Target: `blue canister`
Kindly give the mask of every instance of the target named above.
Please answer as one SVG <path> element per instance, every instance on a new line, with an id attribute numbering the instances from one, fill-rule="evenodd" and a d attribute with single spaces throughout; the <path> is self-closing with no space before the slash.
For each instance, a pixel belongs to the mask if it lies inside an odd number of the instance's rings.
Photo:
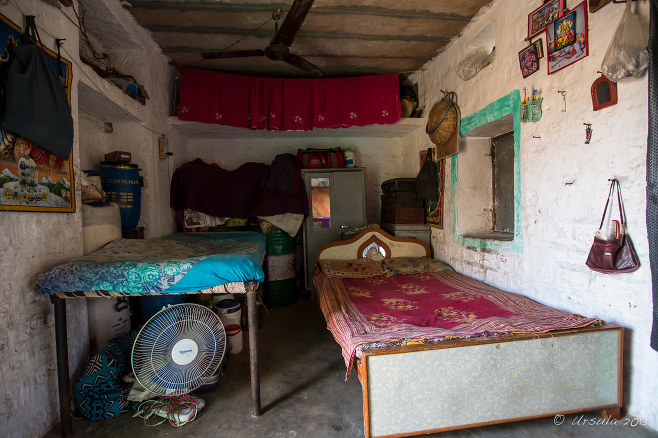
<path id="1" fill-rule="evenodd" d="M 99 171 L 102 187 L 106 194 L 106 201 L 116 203 L 120 206 L 121 224 L 121 228 L 133 228 L 137 226 L 140 218 L 141 204 L 141 179 L 139 174 L 137 165 L 130 163 L 118 163 L 101 161 Z"/>

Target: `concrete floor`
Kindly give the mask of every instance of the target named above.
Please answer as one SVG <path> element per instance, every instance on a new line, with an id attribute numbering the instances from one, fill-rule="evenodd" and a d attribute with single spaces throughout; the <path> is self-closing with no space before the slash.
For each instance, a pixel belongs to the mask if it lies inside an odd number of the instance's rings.
<path id="1" fill-rule="evenodd" d="M 230 356 L 227 369 L 217 388 L 212 391 L 199 394 L 207 404 L 195 421 L 181 428 L 175 428 L 166 423 L 155 427 L 147 427 L 140 418 L 133 418 L 134 411 L 111 420 L 96 423 L 85 419 L 73 420 L 74 437 L 136 437 L 143 438 L 166 437 L 174 438 L 191 437 L 199 438 L 222 437 L 238 438 L 257 437 L 323 438 L 327 437 L 358 438 L 364 437 L 361 388 L 355 373 L 348 381 L 344 380 L 345 368 L 340 349 L 327 330 L 321 313 L 310 300 L 302 298 L 291 306 L 273 309 L 264 315 L 263 328 L 259 330 L 261 383 L 263 415 L 253 419 L 250 392 L 247 337 L 244 332 L 245 349 L 237 355 Z M 658 437 L 658 432 L 639 426 L 631 427 L 631 417 L 619 421 L 617 425 L 587 425 L 586 420 L 601 421 L 599 413 L 591 413 L 584 416 L 569 414 L 561 425 L 555 426 L 553 417 L 435 434 L 424 436 L 445 438 L 466 437 L 512 437 L 516 438 L 565 437 Z M 49 433 L 46 438 L 58 437 L 58 428 Z"/>

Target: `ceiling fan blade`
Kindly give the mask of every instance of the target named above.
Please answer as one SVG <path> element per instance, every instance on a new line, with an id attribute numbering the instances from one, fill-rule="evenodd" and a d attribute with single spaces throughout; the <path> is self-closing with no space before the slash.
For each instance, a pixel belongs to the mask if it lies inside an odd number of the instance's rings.
<path id="1" fill-rule="evenodd" d="M 289 47 L 292 43 L 296 35 L 303 23 L 307 15 L 315 0 L 294 0 L 284 20 L 272 41 L 274 43 L 279 43 Z"/>
<path id="2" fill-rule="evenodd" d="M 323 77 L 326 73 L 322 70 L 316 66 L 302 58 L 298 56 L 293 54 L 289 54 L 283 61 L 298 68 L 311 73 L 315 77 Z"/>
<path id="3" fill-rule="evenodd" d="M 254 50 L 244 50 L 232 51 L 220 52 L 202 53 L 202 57 L 205 59 L 236 58 L 241 57 L 264 56 L 264 50 L 260 49 Z"/>

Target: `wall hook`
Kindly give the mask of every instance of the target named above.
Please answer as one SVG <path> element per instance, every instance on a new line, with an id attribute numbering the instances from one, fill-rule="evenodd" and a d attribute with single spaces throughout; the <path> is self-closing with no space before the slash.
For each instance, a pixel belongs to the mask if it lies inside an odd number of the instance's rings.
<path id="1" fill-rule="evenodd" d="M 562 107 L 562 112 L 566 112 L 566 97 L 567 91 L 557 91 L 563 96 Z"/>
<path id="2" fill-rule="evenodd" d="M 586 131 L 585 129 L 586 135 L 585 145 L 586 144 L 590 144 L 590 142 L 592 134 L 591 124 L 589 123 L 584 123 L 585 127 L 586 125 Z"/>

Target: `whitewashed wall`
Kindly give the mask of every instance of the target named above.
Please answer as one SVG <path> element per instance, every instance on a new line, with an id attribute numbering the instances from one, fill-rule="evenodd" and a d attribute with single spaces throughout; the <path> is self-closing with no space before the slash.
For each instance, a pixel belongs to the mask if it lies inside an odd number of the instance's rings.
<path id="1" fill-rule="evenodd" d="M 310 139 L 272 138 L 268 139 L 197 140 L 186 141 L 181 153 L 175 152 L 174 159 L 177 168 L 185 162 L 198 158 L 208 163 L 216 163 L 228 170 L 233 170 L 248 161 L 270 164 L 277 154 L 288 153 L 296 154 L 299 148 L 312 148 L 351 147 L 355 153 L 357 166 L 366 168 L 366 200 L 367 218 L 369 223 L 379 223 L 381 200 L 381 183 L 389 179 L 415 176 L 419 168 L 411 175 L 402 166 L 403 147 L 401 138 L 322 138 Z"/>
<path id="2" fill-rule="evenodd" d="M 23 15 L 35 15 L 42 42 L 54 50 L 54 37 L 66 39 L 63 56 L 74 61 L 72 77 L 72 111 L 74 122 L 73 162 L 75 171 L 77 208 L 75 213 L 0 212 L 4 229 L 0 236 L 0 248 L 4 249 L 0 264 L 0 321 L 3 327 L 0 337 L 0 435 L 10 438 L 42 436 L 59 421 L 59 414 L 53 310 L 49 300 L 32 287 L 39 272 L 57 262 L 82 255 L 82 222 L 80 202 L 80 168 L 93 168 L 107 151 L 127 149 L 135 154 L 147 180 L 143 205 L 144 217 L 142 223 L 152 235 L 167 234 L 173 230 L 173 222 L 170 216 L 160 215 L 160 211 L 168 211 L 168 185 L 166 161 L 157 160 L 157 134 L 150 131 L 166 132 L 168 100 L 167 85 L 169 71 L 166 59 L 141 27 L 134 32 L 145 51 L 133 65 L 140 65 L 138 77 L 144 77 L 151 98 L 143 125 L 115 126 L 114 134 L 107 134 L 102 123 L 85 115 L 78 116 L 78 82 L 82 75 L 78 63 L 78 30 L 73 24 L 76 20 L 71 8 L 59 8 L 40 0 L 0 1 L 0 12 L 18 25 L 23 26 Z M 83 372 L 88 352 L 86 300 L 68 300 L 67 307 L 70 370 L 74 380 Z M 125 11 L 121 10 L 127 26 L 134 26 L 134 22 Z"/>
<path id="3" fill-rule="evenodd" d="M 521 214 L 523 238 L 522 253 L 518 254 L 461 246 L 453 233 L 450 163 L 446 166 L 445 226 L 443 230 L 434 229 L 432 237 L 436 257 L 448 261 L 459 271 L 504 289 L 522 293 L 540 302 L 575 313 L 598 317 L 626 328 L 624 409 L 654 429 L 658 428 L 658 353 L 649 347 L 652 301 L 645 213 L 647 114 L 647 78 L 618 84 L 619 104 L 596 112 L 591 109 L 590 86 L 597 77 L 603 57 L 625 6 L 611 3 L 589 16 L 589 56 L 551 75 L 547 75 L 545 59 L 541 59 L 541 70 L 524 80 L 519 69 L 518 52 L 526 46 L 527 16 L 536 6 L 521 0 L 497 0 L 488 8 L 482 10 L 474 23 L 440 55 L 414 76 L 423 91 L 428 109 L 443 96 L 440 90 L 456 91 L 463 117 L 468 116 L 515 90 L 539 88 L 544 98 L 543 117 L 538 123 L 521 123 Z M 607 178 L 618 177 L 623 188 L 629 231 L 643 266 L 633 274 L 605 275 L 592 272 L 584 264 L 603 208 L 609 185 Z M 463 47 L 493 20 L 495 24 L 496 59 L 473 79 L 463 82 L 454 71 L 463 54 Z M 415 134 L 405 139 L 404 167 L 415 169 L 418 151 L 431 145 L 424 134 Z M 639 8 L 643 23 L 648 24 L 648 2 L 639 1 Z M 586 144 L 584 123 L 592 123 L 592 144 Z M 567 90 L 567 113 L 560 112 L 562 97 L 557 90 Z M 458 184 L 464 178 L 460 160 Z"/>

